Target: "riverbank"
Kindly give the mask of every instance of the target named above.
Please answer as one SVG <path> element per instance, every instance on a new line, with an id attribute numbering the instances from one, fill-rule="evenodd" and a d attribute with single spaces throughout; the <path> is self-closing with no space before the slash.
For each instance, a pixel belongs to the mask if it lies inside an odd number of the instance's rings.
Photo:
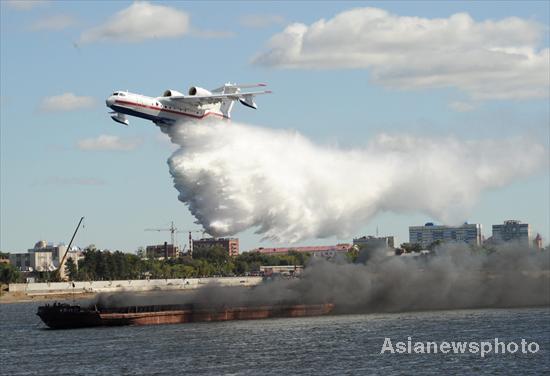
<path id="1" fill-rule="evenodd" d="M 33 302 L 40 302 L 65 300 L 69 300 L 76 299 L 74 300 L 90 299 L 94 297 L 97 293 L 90 293 L 68 294 L 64 293 L 54 294 L 39 294 L 29 295 L 24 293 L 18 292 L 12 292 L 2 291 L 0 298 L 0 304 L 20 303 Z"/>
<path id="2" fill-rule="evenodd" d="M 260 277 L 219 277 L 215 278 L 203 278 L 144 280 L 95 281 L 88 281 L 37 283 L 27 283 L 2 285 L 0 296 L 0 303 L 26 302 L 56 300 L 87 299 L 92 297 L 99 293 L 130 292 L 171 291 L 187 291 L 213 284 L 228 287 L 251 287 L 259 284 L 264 280 Z"/>

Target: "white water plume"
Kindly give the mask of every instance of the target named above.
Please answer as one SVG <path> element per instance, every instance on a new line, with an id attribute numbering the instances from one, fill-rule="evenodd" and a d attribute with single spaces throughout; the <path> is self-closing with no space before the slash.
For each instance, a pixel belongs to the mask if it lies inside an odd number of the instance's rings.
<path id="1" fill-rule="evenodd" d="M 334 236 L 347 238 L 379 212 L 421 212 L 445 223 L 459 223 L 465 219 L 483 190 L 500 187 L 547 167 L 547 150 L 543 145 L 524 139 L 462 141 L 454 137 L 440 138 L 415 137 L 408 135 L 380 134 L 360 149 L 345 149 L 317 145 L 295 131 L 275 130 L 235 123 L 203 122 L 182 124 L 162 129 L 179 148 L 168 160 L 175 187 L 179 192 L 179 200 L 187 204 L 191 212 L 208 233 L 214 236 L 228 236 L 250 228 L 269 239 L 289 242 Z"/>

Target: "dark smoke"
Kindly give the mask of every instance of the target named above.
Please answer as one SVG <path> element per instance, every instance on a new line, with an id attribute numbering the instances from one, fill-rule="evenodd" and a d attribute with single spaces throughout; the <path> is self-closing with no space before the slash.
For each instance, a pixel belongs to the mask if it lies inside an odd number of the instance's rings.
<path id="1" fill-rule="evenodd" d="M 274 304 L 314 304 L 328 302 L 335 304 L 337 313 L 384 312 L 442 309 L 516 307 L 550 305 L 550 252 L 508 246 L 500 247 L 495 253 L 474 252 L 464 246 L 450 245 L 438 249 L 435 255 L 424 257 L 388 256 L 382 251 L 374 253 L 366 264 L 337 263 L 320 260 L 313 261 L 305 270 L 301 278 L 276 280 L 251 288 L 230 288 L 210 285 L 192 292 L 170 292 L 139 294 L 124 293 L 124 294 L 99 295 L 95 303 L 104 306 L 167 304 L 193 304 L 200 307 L 211 307 L 244 306 Z"/>

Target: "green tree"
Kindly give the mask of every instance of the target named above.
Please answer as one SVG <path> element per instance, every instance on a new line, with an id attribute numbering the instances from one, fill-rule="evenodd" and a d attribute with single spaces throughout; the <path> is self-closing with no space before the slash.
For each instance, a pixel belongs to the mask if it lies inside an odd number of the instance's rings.
<path id="1" fill-rule="evenodd" d="M 230 259 L 230 257 L 223 247 L 219 246 L 214 246 L 212 247 L 200 247 L 193 251 L 193 259 L 205 260 L 211 263 L 218 264 L 222 264 L 227 263 Z"/>
<path id="2" fill-rule="evenodd" d="M 418 243 L 403 243 L 402 245 L 401 243 L 401 248 L 406 252 L 408 253 L 413 252 L 420 252 L 422 249 L 421 245 Z"/>
<path id="3" fill-rule="evenodd" d="M 141 259 L 146 257 L 146 252 L 144 248 L 144 246 L 143 248 L 142 246 L 138 248 L 136 253 L 137 257 L 139 257 Z"/>
<path id="4" fill-rule="evenodd" d="M 443 241 L 438 239 L 438 240 L 433 241 L 427 248 L 428 250 L 433 251 L 437 248 L 443 244 Z"/>
<path id="5" fill-rule="evenodd" d="M 14 266 L 10 264 L 0 263 L 0 282 L 3 283 L 8 283 L 6 284 L 17 282 L 20 276 L 19 272 Z"/>
<path id="6" fill-rule="evenodd" d="M 78 272 L 76 264 L 72 258 L 67 258 L 66 262 L 65 263 L 65 272 L 69 279 L 73 281 L 77 279 Z"/>

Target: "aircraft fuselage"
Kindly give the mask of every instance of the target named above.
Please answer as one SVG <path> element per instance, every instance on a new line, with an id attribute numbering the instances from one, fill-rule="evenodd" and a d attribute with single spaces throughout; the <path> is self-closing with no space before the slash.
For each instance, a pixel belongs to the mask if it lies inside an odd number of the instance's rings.
<path id="1" fill-rule="evenodd" d="M 133 116 L 153 121 L 157 125 L 170 125 L 178 122 L 201 119 L 211 116 L 222 118 L 226 118 L 221 112 L 217 110 L 216 105 L 210 105 L 194 106 L 170 100 L 164 97 L 150 97 L 127 92 L 117 91 L 107 98 L 106 105 L 118 114 Z M 117 116 L 112 116 L 113 120 L 127 125 L 128 122 Z"/>

